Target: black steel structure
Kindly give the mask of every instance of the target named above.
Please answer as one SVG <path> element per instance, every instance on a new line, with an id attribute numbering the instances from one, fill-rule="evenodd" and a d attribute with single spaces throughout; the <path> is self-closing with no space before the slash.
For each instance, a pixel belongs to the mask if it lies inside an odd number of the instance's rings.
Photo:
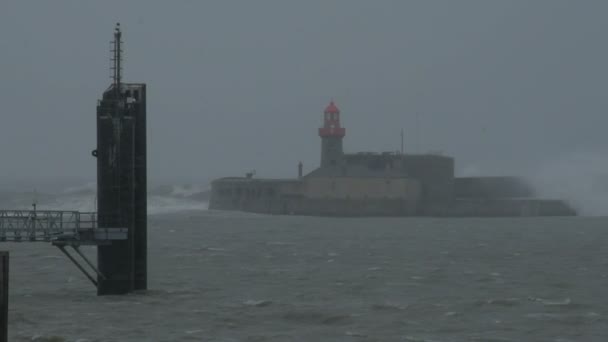
<path id="1" fill-rule="evenodd" d="M 122 46 L 120 24 L 117 24 L 112 45 L 112 84 L 104 93 L 97 106 L 97 148 L 92 153 L 97 159 L 97 184 L 98 202 L 97 219 L 99 228 L 123 227 L 127 229 L 127 239 L 97 246 L 98 270 L 102 276 L 98 276 L 98 295 L 124 294 L 136 290 L 147 289 L 147 203 L 146 138 L 146 85 L 139 83 L 122 83 Z"/>
<path id="2" fill-rule="evenodd" d="M 97 212 L 37 210 L 35 202 L 32 210 L 0 210 L 0 242 L 49 242 L 60 249 L 97 288 L 98 295 L 116 295 L 147 289 L 147 185 L 146 152 L 146 85 L 142 83 L 122 83 L 122 46 L 120 24 L 117 23 L 112 44 L 112 84 L 103 94 L 97 105 L 97 148 L 91 152 L 97 159 Z M 0 266 L 4 266 L 5 274 L 0 267 L 0 287 L 8 281 L 8 255 L 0 253 Z M 97 266 L 80 250 L 80 246 L 97 246 Z M 6 292 L 0 289 L 0 323 L 7 318 L 2 315 L 2 297 L 7 301 Z M 0 330 L 0 342 L 4 341 Z M 78 257 L 85 263 L 79 262 Z"/>
<path id="3" fill-rule="evenodd" d="M 9 276 L 9 252 L 5 251 L 0 251 L 0 342 L 8 342 L 8 306 Z"/>

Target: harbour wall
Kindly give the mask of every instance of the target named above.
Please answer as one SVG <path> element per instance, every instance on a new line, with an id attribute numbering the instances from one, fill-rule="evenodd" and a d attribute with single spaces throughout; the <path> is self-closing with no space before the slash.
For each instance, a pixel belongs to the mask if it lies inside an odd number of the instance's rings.
<path id="1" fill-rule="evenodd" d="M 421 215 L 425 216 L 442 217 L 521 217 L 544 216 L 576 216 L 576 211 L 569 206 L 565 201 L 559 200 L 533 199 L 458 199 L 448 203 L 440 204 L 430 204 L 423 207 Z"/>
<path id="2" fill-rule="evenodd" d="M 493 196 L 473 197 L 439 201 L 424 200 L 421 194 L 421 187 L 418 181 L 404 178 L 388 179 L 322 178 L 285 180 L 251 179 L 247 178 L 225 178 L 213 182 L 209 209 L 242 211 L 265 214 L 286 215 L 339 216 L 347 217 L 360 216 L 423 216 L 446 217 L 502 217 L 525 216 L 571 216 L 577 214 L 565 201 L 528 198 L 506 198 L 507 193 L 498 191 Z M 506 184 L 504 180 L 496 180 L 488 184 Z"/>
<path id="3" fill-rule="evenodd" d="M 470 199 L 488 199 L 511 198 L 529 198 L 535 195 L 534 189 L 522 179 L 518 177 L 456 177 L 454 180 L 454 194 L 455 198 Z"/>
<path id="4" fill-rule="evenodd" d="M 301 197 L 286 197 L 274 199 L 236 199 L 212 200 L 208 209 L 241 211 L 264 214 L 285 215 L 324 216 L 356 217 L 379 216 L 416 216 L 418 211 L 417 201 L 397 199 L 332 199 L 326 198 L 312 199 Z"/>
<path id="5" fill-rule="evenodd" d="M 335 216 L 340 217 L 403 216 L 456 217 L 520 217 L 543 216 L 573 216 L 577 214 L 566 202 L 559 200 L 525 199 L 469 200 L 457 200 L 444 203 L 422 204 L 418 201 L 395 199 L 311 199 L 300 197 L 271 199 L 255 199 L 237 198 L 220 200 L 216 199 L 211 201 L 209 209 L 216 210 L 228 210 L 277 215 Z"/>

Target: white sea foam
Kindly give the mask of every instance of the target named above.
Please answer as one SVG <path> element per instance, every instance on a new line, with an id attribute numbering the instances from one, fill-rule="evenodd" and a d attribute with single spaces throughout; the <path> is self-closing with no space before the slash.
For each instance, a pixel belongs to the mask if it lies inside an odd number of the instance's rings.
<path id="1" fill-rule="evenodd" d="M 70 186 L 62 190 L 55 193 L 32 193 L 31 191 L 20 193 L 12 193 L 1 203 L 1 207 L 5 209 L 17 209 L 26 210 L 32 208 L 32 203 L 36 202 L 38 210 L 51 210 L 72 211 L 89 212 L 96 211 L 97 204 L 96 189 L 96 183 L 86 183 L 75 186 Z M 148 203 L 148 215 L 173 213 L 183 211 L 190 211 L 207 210 L 208 204 L 207 200 L 192 198 L 188 197 L 204 192 L 204 186 L 187 186 L 177 185 L 171 187 L 169 191 L 160 191 L 156 188 L 149 190 Z"/>
<path id="2" fill-rule="evenodd" d="M 577 152 L 568 154 L 544 164 L 531 175 L 529 179 L 541 197 L 565 199 L 582 214 L 595 216 L 608 214 L 608 157 L 605 153 L 587 152 Z"/>
<path id="3" fill-rule="evenodd" d="M 182 211 L 203 210 L 208 210 L 208 203 L 204 201 L 198 201 L 189 199 L 169 197 L 165 196 L 153 196 L 148 198 L 148 214 L 164 214 L 178 212 Z"/>

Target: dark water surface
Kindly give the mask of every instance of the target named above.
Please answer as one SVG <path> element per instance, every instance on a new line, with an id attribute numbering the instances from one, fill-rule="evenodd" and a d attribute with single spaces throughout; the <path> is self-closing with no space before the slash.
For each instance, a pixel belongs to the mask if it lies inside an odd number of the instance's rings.
<path id="1" fill-rule="evenodd" d="M 143 294 L 97 297 L 94 288 L 58 250 L 44 243 L 2 243 L 0 247 L 11 251 L 10 341 L 423 341 L 608 341 L 608 218 L 472 219 L 416 219 L 386 218 L 350 219 L 263 216 L 211 211 L 194 212 L 151 216 L 149 232 L 150 290 Z"/>

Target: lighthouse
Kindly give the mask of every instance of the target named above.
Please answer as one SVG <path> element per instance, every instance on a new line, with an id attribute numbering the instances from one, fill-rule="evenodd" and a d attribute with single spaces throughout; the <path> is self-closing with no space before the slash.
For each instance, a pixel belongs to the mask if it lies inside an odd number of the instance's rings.
<path id="1" fill-rule="evenodd" d="M 319 128 L 319 135 L 321 138 L 322 143 L 321 148 L 321 167 L 323 168 L 341 165 L 343 158 L 343 146 L 342 141 L 345 134 L 345 128 L 341 127 L 340 122 L 340 110 L 332 100 L 329 105 L 324 109 L 323 127 Z"/>

